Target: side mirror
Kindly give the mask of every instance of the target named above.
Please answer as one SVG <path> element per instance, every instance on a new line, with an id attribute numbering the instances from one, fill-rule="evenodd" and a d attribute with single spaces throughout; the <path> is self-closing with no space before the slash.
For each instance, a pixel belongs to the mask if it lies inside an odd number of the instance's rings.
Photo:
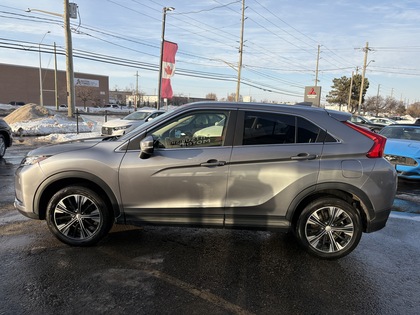
<path id="1" fill-rule="evenodd" d="M 141 151 L 139 157 L 142 159 L 146 159 L 150 157 L 153 154 L 154 150 L 154 141 L 152 136 L 146 136 L 140 143 L 140 149 Z"/>

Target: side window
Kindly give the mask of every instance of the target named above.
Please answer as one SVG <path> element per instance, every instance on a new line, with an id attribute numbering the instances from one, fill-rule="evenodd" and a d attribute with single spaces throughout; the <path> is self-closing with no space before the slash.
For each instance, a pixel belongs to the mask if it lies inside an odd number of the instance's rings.
<path id="1" fill-rule="evenodd" d="M 225 135 L 225 129 L 228 119 L 228 112 L 224 111 L 198 111 L 179 116 L 156 129 L 151 132 L 151 134 L 155 140 L 155 146 L 158 148 L 164 148 L 168 149 L 179 148 L 209 147 L 214 146 L 223 146 Z"/>
<path id="2" fill-rule="evenodd" d="M 327 133 L 309 121 L 303 118 L 290 115 L 259 112 L 246 112 L 245 117 L 243 135 L 243 145 L 274 144 L 308 143 L 323 142 Z"/>
<path id="3" fill-rule="evenodd" d="M 295 143 L 295 116 L 258 112 L 246 112 L 245 115 L 243 138 L 243 145 L 272 144 Z"/>
<path id="4" fill-rule="evenodd" d="M 297 143 L 306 143 L 323 142 L 323 139 L 320 139 L 321 131 L 321 129 L 317 126 L 305 119 L 298 116 L 297 121 Z"/>

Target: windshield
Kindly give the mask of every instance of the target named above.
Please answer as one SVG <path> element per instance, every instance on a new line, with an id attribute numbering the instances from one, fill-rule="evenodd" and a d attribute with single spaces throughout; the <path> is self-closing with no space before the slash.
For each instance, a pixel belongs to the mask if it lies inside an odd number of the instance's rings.
<path id="1" fill-rule="evenodd" d="M 388 138 L 392 139 L 409 140 L 420 141 L 420 127 L 404 126 L 389 126 L 391 127 L 386 127 L 379 133 L 382 135 Z"/>
<path id="2" fill-rule="evenodd" d="M 123 118 L 125 120 L 143 120 L 153 112 L 151 111 L 137 111 L 128 115 Z"/>
<path id="3" fill-rule="evenodd" d="M 169 111 L 162 114 L 155 118 L 150 120 L 139 126 L 129 132 L 125 134 L 119 138 L 118 139 L 123 141 L 129 139 L 134 135 L 138 133 L 139 129 L 141 129 L 146 128 L 147 130 L 149 124 L 160 121 L 161 119 L 165 119 L 169 112 L 170 113 Z"/>

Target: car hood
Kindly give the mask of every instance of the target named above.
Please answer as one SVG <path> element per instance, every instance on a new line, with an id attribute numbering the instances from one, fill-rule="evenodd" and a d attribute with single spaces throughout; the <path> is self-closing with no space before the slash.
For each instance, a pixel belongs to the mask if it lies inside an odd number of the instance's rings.
<path id="1" fill-rule="evenodd" d="M 30 151 L 27 155 L 29 156 L 44 155 L 55 155 L 61 153 L 77 150 L 87 149 L 96 145 L 105 139 L 102 137 L 100 138 L 92 138 L 75 140 L 54 144 L 46 145 Z"/>
<path id="2" fill-rule="evenodd" d="M 116 120 L 111 120 L 107 122 L 102 125 L 104 127 L 119 127 L 123 126 L 132 125 L 133 123 L 137 123 L 140 121 L 138 120 L 132 120 L 118 119 L 114 119 Z"/>
<path id="3" fill-rule="evenodd" d="M 386 154 L 411 156 L 420 157 L 420 142 L 418 141 L 407 140 L 391 139 L 387 139 L 385 148 L 384 153 Z"/>

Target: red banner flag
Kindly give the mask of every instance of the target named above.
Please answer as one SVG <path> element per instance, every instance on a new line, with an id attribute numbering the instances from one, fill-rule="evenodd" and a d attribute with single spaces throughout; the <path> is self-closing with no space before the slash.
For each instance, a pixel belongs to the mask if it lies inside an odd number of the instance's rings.
<path id="1" fill-rule="evenodd" d="M 164 41 L 163 46 L 162 78 L 161 87 L 161 98 L 167 98 L 171 99 L 173 97 L 173 93 L 170 81 L 170 78 L 174 75 L 175 69 L 175 57 L 178 47 L 179 46 L 175 43 L 167 41 Z"/>

